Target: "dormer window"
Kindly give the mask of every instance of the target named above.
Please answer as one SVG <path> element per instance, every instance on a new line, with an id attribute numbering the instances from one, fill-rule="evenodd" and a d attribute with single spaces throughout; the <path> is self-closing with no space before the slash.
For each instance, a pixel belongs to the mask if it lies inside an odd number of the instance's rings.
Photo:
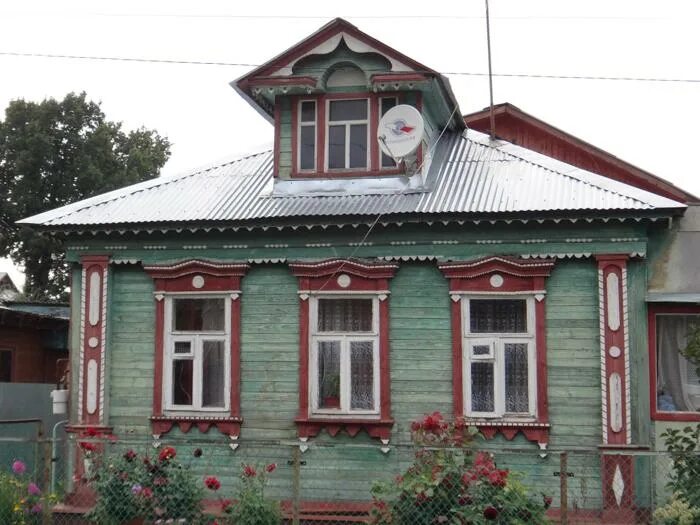
<path id="1" fill-rule="evenodd" d="M 387 111 L 401 102 L 398 94 L 376 94 L 372 93 L 342 94 L 331 94 L 294 97 L 292 104 L 292 135 L 293 175 L 298 177 L 388 175 L 400 173 L 400 168 L 391 157 L 381 152 L 378 144 L 377 129 L 379 120 Z"/>

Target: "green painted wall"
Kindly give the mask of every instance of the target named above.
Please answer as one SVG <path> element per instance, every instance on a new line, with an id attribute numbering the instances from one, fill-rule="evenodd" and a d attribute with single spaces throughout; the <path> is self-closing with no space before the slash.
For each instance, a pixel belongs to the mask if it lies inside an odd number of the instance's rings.
<path id="1" fill-rule="evenodd" d="M 434 224 L 376 228 L 371 245 L 358 249 L 350 244 L 364 236 L 364 228 L 259 233 L 226 233 L 126 236 L 116 239 L 69 239 L 69 259 L 76 260 L 81 253 L 112 252 L 113 258 L 158 262 L 195 258 L 238 260 L 274 258 L 313 259 L 351 255 L 368 257 L 398 255 L 464 259 L 493 254 L 561 253 L 571 257 L 558 260 L 547 284 L 548 387 L 551 425 L 551 450 L 579 450 L 569 458 L 569 470 L 574 473 L 569 490 L 570 500 L 583 507 L 597 506 L 600 498 L 600 459 L 594 451 L 601 442 L 600 373 L 597 266 L 590 253 L 646 251 L 646 233 L 644 225 L 608 224 L 605 229 L 592 225 L 541 225 L 535 230 L 529 225 L 465 225 L 457 227 Z M 321 434 L 302 458 L 302 498 L 366 500 L 372 479 L 386 479 L 405 469 L 413 452 L 396 444 L 409 442 L 409 422 L 435 410 L 452 414 L 450 302 L 447 283 L 431 259 L 420 262 L 403 262 L 391 283 L 390 318 L 392 410 L 396 423 L 392 436 L 393 449 L 384 456 L 377 442 L 362 433 L 354 438 Z M 296 437 L 294 422 L 298 404 L 298 305 L 297 282 L 284 263 L 253 262 L 242 282 L 242 375 L 241 394 L 244 422 L 239 450 L 231 452 L 226 438 L 214 429 L 203 435 L 195 429 L 184 435 L 174 428 L 163 441 L 176 441 L 185 454 L 205 440 L 205 460 L 199 466 L 201 476 L 215 468 L 227 486 L 234 483 L 241 462 L 276 462 L 281 466 L 272 487 L 275 496 L 290 498 L 290 460 Z M 142 446 L 149 439 L 153 384 L 154 324 L 155 301 L 152 282 L 137 263 L 112 265 L 108 353 L 108 382 L 110 422 L 119 436 L 137 440 Z M 649 435 L 644 292 L 646 285 L 646 262 L 634 261 L 629 264 L 629 311 L 635 441 L 645 443 Z M 478 445 L 496 451 L 500 465 L 522 470 L 545 491 L 556 493 L 559 458 L 556 453 L 540 458 L 536 445 L 517 435 L 512 442 L 499 437 Z M 73 294 L 74 315 L 79 309 L 78 294 Z M 75 291 L 79 291 L 80 272 L 75 272 Z"/>

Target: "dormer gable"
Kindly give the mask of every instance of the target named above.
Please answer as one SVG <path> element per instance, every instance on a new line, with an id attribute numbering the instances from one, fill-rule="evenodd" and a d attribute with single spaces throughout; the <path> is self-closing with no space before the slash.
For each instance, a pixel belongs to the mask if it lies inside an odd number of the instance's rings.
<path id="1" fill-rule="evenodd" d="M 426 154 L 443 128 L 463 130 L 464 124 L 447 78 L 364 33 L 339 17 L 327 24 L 315 33 L 270 61 L 232 83 L 233 87 L 275 126 L 275 176 L 278 181 L 301 179 L 328 179 L 370 177 L 393 177 L 420 174 L 428 164 Z M 411 157 L 398 164 L 380 151 L 377 127 L 382 115 L 397 104 L 407 104 L 416 108 L 423 116 L 425 131 L 422 144 Z"/>

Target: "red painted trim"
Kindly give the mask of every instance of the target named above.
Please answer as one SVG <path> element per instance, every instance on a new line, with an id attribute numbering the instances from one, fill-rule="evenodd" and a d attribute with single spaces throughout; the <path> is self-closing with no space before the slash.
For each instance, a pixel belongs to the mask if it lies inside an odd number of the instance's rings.
<path id="1" fill-rule="evenodd" d="M 99 425 L 104 416 L 101 411 L 105 401 L 101 398 L 103 390 L 102 386 L 104 379 L 101 374 L 102 368 L 102 348 L 105 343 L 105 302 L 107 295 L 107 290 L 103 289 L 105 275 L 108 271 L 109 255 L 87 255 L 80 258 L 85 278 L 83 323 L 84 329 L 82 340 L 83 350 L 83 390 L 80 394 L 82 398 L 82 412 L 79 416 L 79 420 L 82 424 L 94 426 Z M 96 404 L 96 411 L 91 415 L 88 410 L 88 363 L 93 360 L 97 363 Z M 92 304 L 91 275 L 96 272 L 99 277 L 98 318 L 94 327 L 89 321 L 89 314 Z M 89 341 L 94 337 L 98 342 L 94 348 L 90 346 Z"/>
<path id="2" fill-rule="evenodd" d="M 469 261 L 459 261 L 444 263 L 438 265 L 444 276 L 449 279 L 450 293 L 491 292 L 495 295 L 505 292 L 514 292 L 518 291 L 536 293 L 545 291 L 545 280 L 550 274 L 555 264 L 554 260 L 547 259 L 537 260 L 498 256 L 493 256 Z M 547 444 L 549 436 L 546 341 L 545 297 L 540 300 L 535 300 L 535 327 L 537 402 L 536 421 L 521 424 L 497 420 L 493 421 L 473 420 L 473 424 L 488 438 L 500 433 L 510 440 L 520 431 L 528 440 Z M 462 300 L 451 304 L 453 371 L 453 402 L 454 418 L 465 415 L 463 366 L 464 362 L 462 340 Z M 494 273 L 503 277 L 503 284 L 496 288 L 489 282 Z"/>
<path id="3" fill-rule="evenodd" d="M 700 314 L 700 305 L 656 304 L 652 304 L 648 306 L 648 346 L 649 368 L 649 387 L 651 419 L 661 421 L 692 422 L 700 422 L 700 412 L 671 412 L 659 411 L 657 407 L 657 351 L 656 316 L 662 314 Z"/>
<path id="4" fill-rule="evenodd" d="M 380 383 L 379 418 L 371 419 L 312 417 L 309 410 L 309 345 L 310 325 L 309 298 L 300 296 L 299 387 L 299 412 L 295 421 L 299 437 L 314 437 L 324 428 L 332 437 L 343 431 L 354 437 L 360 430 L 364 430 L 372 437 L 390 440 L 391 430 L 394 422 L 391 415 L 390 341 L 389 336 L 389 296 L 379 301 L 379 357 Z M 366 263 L 344 259 L 333 259 L 312 263 L 290 263 L 289 267 L 294 275 L 299 279 L 299 292 L 342 292 L 346 291 L 376 293 L 388 291 L 389 281 L 393 276 L 399 265 L 388 263 Z M 344 288 L 339 286 L 335 277 L 342 274 L 351 276 L 350 286 Z"/>
<path id="5" fill-rule="evenodd" d="M 452 347 L 452 363 L 453 397 L 453 414 L 455 419 L 464 415 L 464 402 L 463 366 L 462 347 L 462 324 L 461 301 L 456 302 L 451 300 Z"/>
<path id="6" fill-rule="evenodd" d="M 420 73 L 410 72 L 405 73 L 398 73 L 376 74 L 371 76 L 371 84 L 386 83 L 391 83 L 395 82 L 399 83 L 412 82 L 422 82 L 431 80 L 429 76 Z"/>
<path id="7" fill-rule="evenodd" d="M 281 134 L 281 108 L 279 103 L 274 104 L 274 143 L 273 156 L 274 160 L 273 167 L 273 175 L 275 178 L 279 177 L 280 144 Z"/>
<path id="8" fill-rule="evenodd" d="M 241 413 L 240 403 L 241 361 L 241 347 L 240 330 L 241 302 L 240 297 L 230 299 L 231 318 L 230 349 L 230 417 L 225 418 L 202 415 L 194 416 L 170 416 L 163 413 L 162 398 L 163 394 L 162 387 L 164 372 L 165 299 L 156 297 L 156 328 L 155 341 L 153 403 L 152 429 L 155 434 L 165 434 L 177 423 L 182 432 L 188 432 L 192 426 L 196 426 L 202 432 L 207 432 L 212 425 L 217 427 L 222 433 L 234 436 L 240 435 Z M 242 279 L 250 265 L 243 263 L 221 263 L 195 259 L 168 265 L 146 265 L 143 270 L 154 279 L 155 293 L 170 293 L 191 292 L 212 293 L 239 290 Z M 204 276 L 204 285 L 200 288 L 193 287 L 192 278 L 196 275 Z"/>
<path id="9" fill-rule="evenodd" d="M 603 402 L 610 403 L 609 379 L 612 373 L 619 374 L 621 381 L 622 429 L 618 432 L 613 431 L 611 421 L 612 414 L 609 406 L 607 412 L 608 416 L 607 423 L 607 439 L 606 444 L 618 445 L 627 444 L 628 440 L 628 433 L 632 431 L 627 426 L 627 408 L 628 403 L 626 386 L 628 381 L 625 368 L 625 358 L 630 349 L 625 346 L 625 331 L 629 328 L 625 325 L 624 306 L 624 297 L 626 293 L 623 280 L 623 275 L 629 256 L 624 254 L 596 255 L 599 271 L 602 271 L 602 297 L 604 304 L 604 314 L 603 318 L 604 328 L 603 332 L 605 356 L 605 380 L 608 384 L 606 390 L 609 397 Z M 612 273 L 618 277 L 618 286 L 617 295 L 620 326 L 615 331 L 609 327 L 608 278 Z M 621 349 L 621 355 L 617 358 L 610 357 L 609 350 L 613 345 Z"/>
<path id="10" fill-rule="evenodd" d="M 375 177 L 394 175 L 405 173 L 405 168 L 402 166 L 390 169 L 381 169 L 379 157 L 380 151 L 377 140 L 377 131 L 380 99 L 390 97 L 400 97 L 401 93 L 330 93 L 306 96 L 291 96 L 292 110 L 292 138 L 291 142 L 292 152 L 292 164 L 291 177 L 296 178 L 323 178 L 327 179 L 340 178 Z M 369 102 L 368 124 L 369 128 L 369 153 L 368 168 L 364 169 L 344 170 L 325 170 L 326 156 L 326 102 L 330 100 L 356 100 L 366 98 Z M 298 111 L 299 101 L 311 100 L 316 102 L 317 114 L 316 127 L 317 133 L 316 142 L 316 171 L 298 169 L 298 138 L 299 120 Z"/>
<path id="11" fill-rule="evenodd" d="M 310 87 L 315 88 L 319 79 L 313 77 L 307 76 L 277 77 L 261 76 L 249 79 L 248 83 L 251 87 L 296 86 Z"/>

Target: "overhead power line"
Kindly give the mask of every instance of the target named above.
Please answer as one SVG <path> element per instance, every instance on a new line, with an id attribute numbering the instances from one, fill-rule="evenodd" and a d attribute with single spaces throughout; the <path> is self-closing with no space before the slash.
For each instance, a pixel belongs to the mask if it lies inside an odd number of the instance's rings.
<path id="1" fill-rule="evenodd" d="M 0 51 L 0 56 L 8 56 L 41 58 L 122 62 L 168 64 L 237 67 L 257 67 L 261 64 L 216 61 L 161 59 L 130 57 L 98 56 L 16 52 L 8 52 Z M 670 83 L 700 83 L 700 79 L 649 77 L 613 76 L 579 75 L 563 75 L 519 73 L 493 73 L 493 77 L 542 79 L 585 80 Z M 440 73 L 444 75 L 484 77 L 490 75 L 486 72 L 445 71 Z"/>

